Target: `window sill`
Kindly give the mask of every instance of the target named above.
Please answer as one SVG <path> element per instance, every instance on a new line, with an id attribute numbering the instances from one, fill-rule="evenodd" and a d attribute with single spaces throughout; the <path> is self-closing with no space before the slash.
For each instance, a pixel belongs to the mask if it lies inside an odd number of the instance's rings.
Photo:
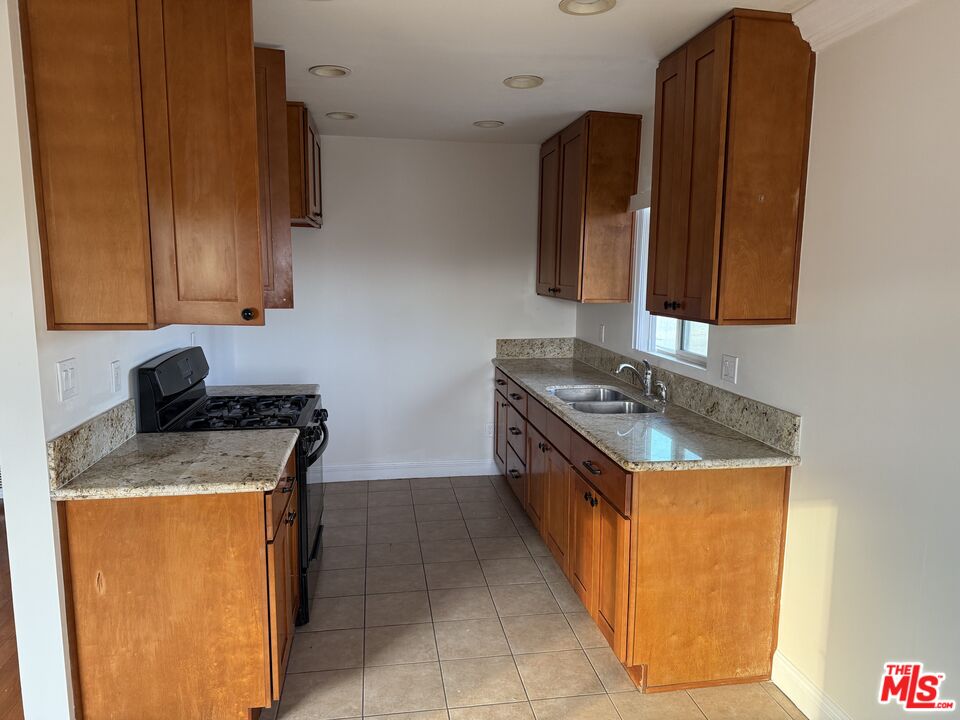
<path id="1" fill-rule="evenodd" d="M 677 364 L 686 368 L 706 372 L 708 364 L 708 359 L 704 357 L 702 363 L 682 356 L 639 348 L 635 348 L 636 351 L 642 353 Z"/>

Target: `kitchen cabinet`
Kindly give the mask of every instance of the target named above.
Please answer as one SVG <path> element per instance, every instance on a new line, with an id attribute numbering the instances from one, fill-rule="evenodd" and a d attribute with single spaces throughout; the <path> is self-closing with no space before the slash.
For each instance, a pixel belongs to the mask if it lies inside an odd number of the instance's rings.
<path id="1" fill-rule="evenodd" d="M 552 449 L 546 453 L 546 473 L 544 487 L 545 506 L 544 529 L 544 540 L 548 548 L 562 569 L 566 569 L 569 538 L 570 488 L 572 477 L 569 464 Z"/>
<path id="2" fill-rule="evenodd" d="M 498 367 L 495 388 L 515 389 L 524 400 L 514 405 L 504 399 L 512 413 L 525 406 L 527 461 L 525 467 L 507 442 L 507 479 L 543 540 L 606 641 L 641 691 L 654 692 L 769 679 L 776 645 L 789 467 L 633 472 L 625 470 L 546 405 L 547 400 L 532 393 Z"/>
<path id="3" fill-rule="evenodd" d="M 182 0 L 108 0 L 96 3 L 64 3 L 53 0 L 25 0 L 21 4 L 21 22 L 48 329 L 151 329 L 166 324 L 263 324 L 263 294 L 260 258 L 256 99 L 250 0 L 212 0 L 200 4 Z"/>
<path id="4" fill-rule="evenodd" d="M 66 501 L 57 503 L 64 571 L 64 588 L 74 672 L 74 695 L 84 718 L 198 718 L 237 719 L 250 717 L 252 709 L 270 706 L 280 695 L 294 633 L 294 619 L 299 600 L 297 490 L 292 459 L 275 491 Z"/>
<path id="5" fill-rule="evenodd" d="M 550 448 L 544 437 L 532 424 L 528 424 L 529 449 L 528 447 L 527 502 L 526 510 L 536 528 L 540 531 L 545 513 L 545 489 L 549 473 L 546 456 Z"/>
<path id="6" fill-rule="evenodd" d="M 540 184 L 537 279 L 537 294 L 581 302 L 623 303 L 631 301 L 634 243 L 634 215 L 629 208 L 631 196 L 636 192 L 641 124 L 641 116 L 606 112 L 589 112 L 543 144 L 540 155 Z"/>
<path id="7" fill-rule="evenodd" d="M 293 308 L 293 279 L 290 210 L 285 67 L 285 52 L 277 49 L 256 47 L 254 51 L 256 80 L 259 177 L 261 265 L 265 308 Z"/>
<path id="8" fill-rule="evenodd" d="M 736 9 L 661 61 L 657 71 L 652 190 L 646 308 L 654 314 L 717 324 L 783 324 L 795 322 L 801 235 L 813 88 L 814 55 L 787 14 Z"/>
<path id="9" fill-rule="evenodd" d="M 507 411 L 510 405 L 503 396 L 498 391 L 494 395 L 494 402 L 495 460 L 502 473 L 506 473 L 507 422 Z"/>
<path id="10" fill-rule="evenodd" d="M 596 606 L 596 581 L 597 577 L 596 558 L 597 528 L 595 506 L 599 501 L 592 488 L 579 474 L 575 472 L 571 488 L 571 540 L 567 574 L 575 591 L 588 612 L 592 614 Z"/>
<path id="11" fill-rule="evenodd" d="M 321 228 L 322 222 L 321 168 L 320 159 L 320 136 L 310 112 L 303 102 L 287 102 L 287 123 L 288 145 L 290 214 L 292 226 Z"/>

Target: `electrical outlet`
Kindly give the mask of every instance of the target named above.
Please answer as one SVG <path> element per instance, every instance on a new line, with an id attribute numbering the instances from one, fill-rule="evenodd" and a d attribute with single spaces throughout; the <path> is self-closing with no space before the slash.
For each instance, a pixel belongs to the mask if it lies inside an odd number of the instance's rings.
<path id="1" fill-rule="evenodd" d="M 77 396 L 79 392 L 77 363 L 75 358 L 71 358 L 57 362 L 58 394 L 59 402 L 62 403 L 71 398 Z"/>
<path id="2" fill-rule="evenodd" d="M 121 368 L 119 360 L 113 360 L 110 365 L 110 373 L 111 391 L 115 394 L 121 392 Z"/>
<path id="3" fill-rule="evenodd" d="M 722 355 L 721 378 L 723 380 L 735 384 L 738 382 L 738 369 L 739 357 L 724 354 Z"/>
<path id="4" fill-rule="evenodd" d="M 485 428 L 486 436 L 489 437 L 493 437 L 494 431 L 494 423 L 487 423 Z"/>
<path id="5" fill-rule="evenodd" d="M 599 327 L 599 342 L 602 346 L 605 342 L 605 324 L 601 324 Z"/>

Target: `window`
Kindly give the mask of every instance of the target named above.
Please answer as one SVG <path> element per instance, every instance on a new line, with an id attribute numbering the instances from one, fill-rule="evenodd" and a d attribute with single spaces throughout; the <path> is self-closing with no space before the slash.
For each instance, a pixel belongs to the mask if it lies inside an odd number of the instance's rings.
<path id="1" fill-rule="evenodd" d="M 656 316 L 647 312 L 645 307 L 646 291 L 646 269 L 648 253 L 650 210 L 646 208 L 638 211 L 637 233 L 638 253 L 637 282 L 635 306 L 636 310 L 634 348 L 644 352 L 648 352 L 705 369 L 707 365 L 709 331 L 709 324 Z"/>

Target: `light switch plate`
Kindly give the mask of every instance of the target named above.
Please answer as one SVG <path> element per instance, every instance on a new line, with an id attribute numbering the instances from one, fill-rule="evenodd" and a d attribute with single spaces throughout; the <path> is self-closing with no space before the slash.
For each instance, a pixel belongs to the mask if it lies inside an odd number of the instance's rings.
<path id="1" fill-rule="evenodd" d="M 58 394 L 59 402 L 63 402 L 78 395 L 79 392 L 77 363 L 75 358 L 71 358 L 57 362 Z"/>
<path id="2" fill-rule="evenodd" d="M 738 379 L 738 369 L 739 357 L 724 354 L 722 356 L 721 379 L 736 385 Z"/>
<path id="3" fill-rule="evenodd" d="M 605 344 L 605 324 L 601 324 L 599 327 L 599 342 L 601 345 Z"/>
<path id="4" fill-rule="evenodd" d="M 486 437 L 493 437 L 494 433 L 494 423 L 487 423 L 485 427 L 485 431 Z"/>

